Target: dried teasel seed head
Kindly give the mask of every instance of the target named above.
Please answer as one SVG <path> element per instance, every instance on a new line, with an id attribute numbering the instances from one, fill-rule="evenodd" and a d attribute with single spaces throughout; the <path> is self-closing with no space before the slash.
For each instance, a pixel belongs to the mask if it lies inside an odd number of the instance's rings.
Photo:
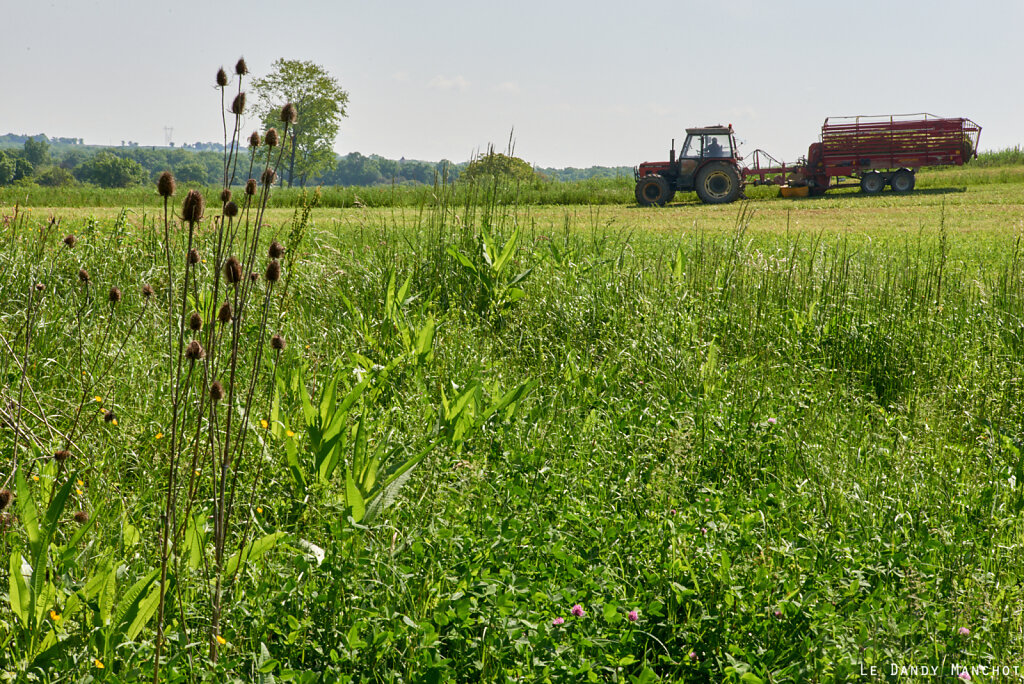
<path id="1" fill-rule="evenodd" d="M 63 463 L 69 459 L 71 455 L 70 451 L 64 450 L 59 450 L 53 453 L 53 459 L 59 463 Z"/>
<path id="2" fill-rule="evenodd" d="M 259 278 L 259 274 L 254 271 L 249 274 L 249 278 L 251 283 L 255 283 L 258 282 Z"/>
<path id="3" fill-rule="evenodd" d="M 186 358 L 192 361 L 199 360 L 205 358 L 206 353 L 201 344 L 196 340 L 192 340 L 187 346 L 185 352 Z"/>
<path id="4" fill-rule="evenodd" d="M 258 132 L 255 131 L 250 135 L 249 142 L 250 147 L 258 147 L 261 143 L 261 138 Z"/>
<path id="5" fill-rule="evenodd" d="M 287 344 L 281 335 L 275 334 L 271 339 L 271 347 L 278 351 L 282 351 L 286 348 Z"/>
<path id="6" fill-rule="evenodd" d="M 166 198 L 174 195 L 176 190 L 176 182 L 172 173 L 164 170 L 158 178 L 157 187 L 159 195 Z"/>
<path id="7" fill-rule="evenodd" d="M 83 511 L 77 511 L 73 516 L 75 521 L 80 524 L 85 524 L 90 519 L 87 513 Z"/>
<path id="8" fill-rule="evenodd" d="M 224 87 L 228 85 L 228 77 L 226 72 L 223 67 L 218 69 L 216 76 L 216 82 L 219 87 Z"/>
<path id="9" fill-rule="evenodd" d="M 237 216 L 239 212 L 239 208 L 237 204 L 233 201 L 228 201 L 224 206 L 223 212 L 225 216 L 229 218 L 233 218 Z"/>
<path id="10" fill-rule="evenodd" d="M 248 74 L 249 72 L 247 65 L 244 58 L 239 58 L 235 66 L 235 73 L 240 76 Z"/>
<path id="11" fill-rule="evenodd" d="M 261 180 L 263 185 L 268 187 L 273 185 L 276 179 L 276 174 L 274 170 L 268 168 L 264 170 L 261 176 Z"/>
<path id="12" fill-rule="evenodd" d="M 86 283 L 90 283 L 90 278 L 89 274 L 87 270 L 83 268 L 81 268 L 78 273 L 78 277 L 81 282 Z"/>
<path id="13" fill-rule="evenodd" d="M 14 498 L 13 494 L 10 490 L 6 489 L 0 489 L 0 511 L 6 508 Z"/>
<path id="14" fill-rule="evenodd" d="M 182 209 L 183 220 L 193 223 L 200 221 L 203 218 L 205 210 L 205 200 L 200 192 L 196 190 L 189 190 L 183 202 Z"/>
<path id="15" fill-rule="evenodd" d="M 45 287 L 46 287 L 44 283 L 37 283 L 35 286 L 35 290 L 39 292 L 45 291 Z"/>
<path id="16" fill-rule="evenodd" d="M 286 124 L 295 124 L 297 121 L 297 109 L 293 103 L 289 102 L 282 109 L 280 113 L 280 120 Z"/>
<path id="17" fill-rule="evenodd" d="M 228 324 L 233 318 L 233 310 L 231 305 L 228 301 L 224 301 L 218 312 L 218 321 L 222 324 Z"/>
<path id="18" fill-rule="evenodd" d="M 271 259 L 278 259 L 284 254 L 285 250 L 283 246 L 278 241 L 274 240 L 269 247 L 268 254 Z"/>
<path id="19" fill-rule="evenodd" d="M 108 423 L 113 423 L 116 419 L 116 414 L 112 411 L 107 411 L 103 416 L 103 420 Z"/>
<path id="20" fill-rule="evenodd" d="M 190 265 L 198 264 L 200 260 L 200 256 L 198 250 L 195 248 L 191 248 L 187 254 L 187 260 Z"/>
<path id="21" fill-rule="evenodd" d="M 234 99 L 231 106 L 231 112 L 236 115 L 241 115 L 244 111 L 246 103 L 246 92 L 240 92 Z"/>
<path id="22" fill-rule="evenodd" d="M 241 264 L 237 257 L 232 256 L 225 262 L 224 269 L 224 274 L 226 281 L 230 284 L 236 284 L 241 280 L 242 274 Z"/>
<path id="23" fill-rule="evenodd" d="M 142 290 L 142 296 L 147 300 L 154 294 L 154 290 L 152 286 L 148 283 L 143 285 Z"/>
<path id="24" fill-rule="evenodd" d="M 120 289 L 116 287 L 111 287 L 108 294 L 108 301 L 112 304 L 116 304 L 120 302 L 122 298 L 122 294 Z"/>
<path id="25" fill-rule="evenodd" d="M 257 190 L 257 182 L 255 178 L 250 178 L 246 183 L 245 190 L 245 194 L 249 196 L 255 195 Z"/>
<path id="26" fill-rule="evenodd" d="M 224 395 L 224 391 L 222 385 L 219 380 L 215 380 L 210 386 L 209 393 L 210 399 L 215 403 L 220 401 Z"/>
<path id="27" fill-rule="evenodd" d="M 197 332 L 202 329 L 203 321 L 202 316 L 197 312 L 193 312 L 190 316 L 189 323 L 189 327 L 191 331 Z"/>
<path id="28" fill-rule="evenodd" d="M 73 248 L 77 242 L 77 238 L 72 234 L 70 234 L 65 237 L 63 241 L 65 245 L 69 248 Z"/>
<path id="29" fill-rule="evenodd" d="M 232 193 L 230 189 L 225 188 L 221 191 L 220 196 L 220 200 L 222 204 L 226 203 L 230 201 L 232 197 Z"/>
<path id="30" fill-rule="evenodd" d="M 268 264 L 265 274 L 266 280 L 271 283 L 275 283 L 280 280 L 281 272 L 280 262 L 275 259 Z"/>
<path id="31" fill-rule="evenodd" d="M 279 142 L 279 134 L 275 128 L 270 128 L 265 135 L 264 141 L 267 146 L 272 147 L 276 147 Z"/>

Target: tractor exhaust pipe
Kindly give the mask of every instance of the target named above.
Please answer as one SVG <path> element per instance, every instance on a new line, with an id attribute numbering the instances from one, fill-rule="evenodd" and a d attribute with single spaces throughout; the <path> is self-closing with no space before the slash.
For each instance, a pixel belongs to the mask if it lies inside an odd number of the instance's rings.
<path id="1" fill-rule="evenodd" d="M 674 139 L 672 139 L 672 143 L 670 151 L 670 155 L 669 160 L 670 164 L 674 164 L 676 156 L 675 146 L 674 143 Z"/>

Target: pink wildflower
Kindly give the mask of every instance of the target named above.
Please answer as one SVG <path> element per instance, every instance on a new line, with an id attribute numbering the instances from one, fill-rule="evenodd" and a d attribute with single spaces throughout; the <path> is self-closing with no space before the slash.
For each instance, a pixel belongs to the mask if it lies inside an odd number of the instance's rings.
<path id="1" fill-rule="evenodd" d="M 963 680 L 967 681 L 971 681 L 972 679 L 971 675 L 967 671 L 963 671 L 958 677 Z"/>
<path id="2" fill-rule="evenodd" d="M 967 636 L 971 633 L 969 628 L 965 627 L 960 627 L 958 631 L 959 635 L 963 636 Z"/>
<path id="3" fill-rule="evenodd" d="M 694 652 L 696 651 L 691 651 L 689 654 L 689 659 L 692 661 L 697 661 L 698 658 L 696 653 Z"/>
<path id="4" fill-rule="evenodd" d="M 771 417 L 767 419 L 768 424 L 773 425 L 777 424 L 777 420 L 775 417 Z"/>
<path id="5" fill-rule="evenodd" d="M 577 617 L 582 617 L 585 613 L 583 607 L 579 604 L 575 604 L 571 609 L 572 614 Z"/>
<path id="6" fill-rule="evenodd" d="M 630 622 L 635 622 L 639 620 L 638 612 L 637 610 L 633 610 L 629 612 L 627 617 Z"/>
<path id="7" fill-rule="evenodd" d="M 557 626 L 563 624 L 565 621 L 564 617 L 558 616 L 560 617 L 557 617 L 552 620 L 552 624 L 553 626 Z"/>

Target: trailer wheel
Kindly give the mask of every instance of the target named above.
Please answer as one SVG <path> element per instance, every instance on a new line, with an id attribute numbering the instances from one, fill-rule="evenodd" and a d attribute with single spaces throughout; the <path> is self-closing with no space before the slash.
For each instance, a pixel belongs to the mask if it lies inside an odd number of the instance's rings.
<path id="1" fill-rule="evenodd" d="M 901 169 L 891 176 L 890 184 L 892 191 L 898 193 L 908 193 L 913 191 L 916 180 L 915 175 L 910 169 Z"/>
<path id="2" fill-rule="evenodd" d="M 658 174 L 652 174 L 639 179 L 636 184 L 635 191 L 636 200 L 640 206 L 650 206 L 656 204 L 662 207 L 671 197 L 674 194 L 670 188 L 667 179 Z"/>
<path id="3" fill-rule="evenodd" d="M 881 173 L 876 171 L 872 171 L 862 175 L 861 180 L 861 191 L 866 194 L 877 194 L 885 187 L 885 180 Z"/>
<path id="4" fill-rule="evenodd" d="M 741 184 L 739 174 L 735 166 L 726 162 L 712 162 L 701 168 L 696 177 L 695 189 L 702 202 L 710 204 L 730 203 L 736 200 L 741 192 Z"/>

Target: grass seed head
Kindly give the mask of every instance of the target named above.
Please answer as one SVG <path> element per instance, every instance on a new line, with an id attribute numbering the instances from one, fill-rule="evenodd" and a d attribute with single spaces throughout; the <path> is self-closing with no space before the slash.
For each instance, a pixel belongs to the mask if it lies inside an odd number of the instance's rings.
<path id="1" fill-rule="evenodd" d="M 280 115 L 280 120 L 286 124 L 295 124 L 297 121 L 297 109 L 293 103 L 289 102 L 282 109 Z"/>
<path id="2" fill-rule="evenodd" d="M 261 180 L 263 185 L 268 187 L 273 185 L 276 179 L 276 172 L 272 169 L 268 168 L 262 173 Z"/>
<path id="3" fill-rule="evenodd" d="M 85 524 L 90 519 L 87 513 L 83 511 L 77 511 L 73 516 L 75 521 L 80 524 Z"/>
<path id="4" fill-rule="evenodd" d="M 281 335 L 275 334 L 271 339 L 271 347 L 278 351 L 282 351 L 286 348 L 287 344 Z"/>
<path id="5" fill-rule="evenodd" d="M 245 62 L 244 58 L 239 58 L 235 66 L 235 73 L 240 76 L 245 75 L 249 73 L 246 62 Z"/>
<path id="6" fill-rule="evenodd" d="M 59 463 L 63 463 L 69 459 L 71 455 L 69 451 L 65 450 L 59 450 L 53 453 L 53 459 Z"/>
<path id="7" fill-rule="evenodd" d="M 5 509 L 10 503 L 13 499 L 13 495 L 11 491 L 7 489 L 0 489 L 0 510 Z"/>
<path id="8" fill-rule="evenodd" d="M 225 278 L 228 283 L 233 285 L 238 283 L 241 280 L 242 274 L 241 264 L 237 257 L 231 256 L 226 262 L 224 266 L 224 272 Z"/>
<path id="9" fill-rule="evenodd" d="M 192 312 L 189 321 L 189 327 L 191 331 L 197 332 L 202 329 L 203 321 L 202 316 L 197 312 Z"/>
<path id="10" fill-rule="evenodd" d="M 268 252 L 268 256 L 272 259 L 279 259 L 283 255 L 285 250 L 283 246 L 278 241 L 274 240 L 270 245 Z"/>
<path id="11" fill-rule="evenodd" d="M 279 134 L 275 128 L 270 128 L 265 135 L 265 144 L 270 147 L 276 147 L 279 142 Z"/>
<path id="12" fill-rule="evenodd" d="M 205 358 L 206 353 L 201 344 L 196 340 L 192 340 L 185 349 L 185 357 L 191 361 L 196 361 Z"/>
<path id="13" fill-rule="evenodd" d="M 90 281 L 90 277 L 88 272 L 85 268 L 80 268 L 78 273 L 78 277 L 81 282 L 88 284 Z"/>
<path id="14" fill-rule="evenodd" d="M 223 67 L 218 69 L 216 76 L 216 82 L 218 86 L 223 88 L 228 85 L 228 77 L 226 72 Z"/>
<path id="15" fill-rule="evenodd" d="M 237 216 L 239 212 L 239 208 L 237 204 L 233 201 L 228 201 L 224 206 L 223 214 L 228 218 L 233 218 Z"/>
<path id="16" fill-rule="evenodd" d="M 69 248 L 73 248 L 77 241 L 76 237 L 72 234 L 70 234 L 65 237 L 63 241 L 65 245 Z"/>
<path id="17" fill-rule="evenodd" d="M 222 324 L 228 324 L 233 318 L 233 310 L 231 305 L 226 299 L 222 304 L 218 312 L 218 321 Z"/>
<path id="18" fill-rule="evenodd" d="M 240 92 L 234 99 L 231 106 L 232 113 L 236 115 L 240 115 L 244 112 L 246 103 L 246 92 Z"/>
<path id="19" fill-rule="evenodd" d="M 281 272 L 280 262 L 275 259 L 269 263 L 265 273 L 266 280 L 271 283 L 275 283 L 280 280 Z"/>
<path id="20" fill-rule="evenodd" d="M 112 304 L 116 304 L 120 302 L 122 298 L 122 294 L 120 289 L 116 287 L 111 287 L 108 294 L 108 301 Z"/>
<path id="21" fill-rule="evenodd" d="M 158 178 L 157 187 L 159 195 L 166 198 L 174 195 L 176 190 L 176 182 L 172 173 L 168 171 L 164 171 Z"/>
<path id="22" fill-rule="evenodd" d="M 257 182 L 255 178 L 250 178 L 246 183 L 245 190 L 245 194 L 249 196 L 255 195 L 257 190 Z"/>
<path id="23" fill-rule="evenodd" d="M 205 210 L 205 200 L 202 194 L 196 190 L 189 190 L 183 202 L 182 211 L 184 220 L 193 223 L 200 221 L 203 218 Z"/>
<path id="24" fill-rule="evenodd" d="M 259 134 L 256 130 L 250 135 L 249 142 L 250 147 L 258 147 L 261 143 L 261 139 Z"/>
<path id="25" fill-rule="evenodd" d="M 215 380 L 211 385 L 209 391 L 209 395 L 212 402 L 217 403 L 223 398 L 224 392 L 223 387 L 219 380 Z"/>

